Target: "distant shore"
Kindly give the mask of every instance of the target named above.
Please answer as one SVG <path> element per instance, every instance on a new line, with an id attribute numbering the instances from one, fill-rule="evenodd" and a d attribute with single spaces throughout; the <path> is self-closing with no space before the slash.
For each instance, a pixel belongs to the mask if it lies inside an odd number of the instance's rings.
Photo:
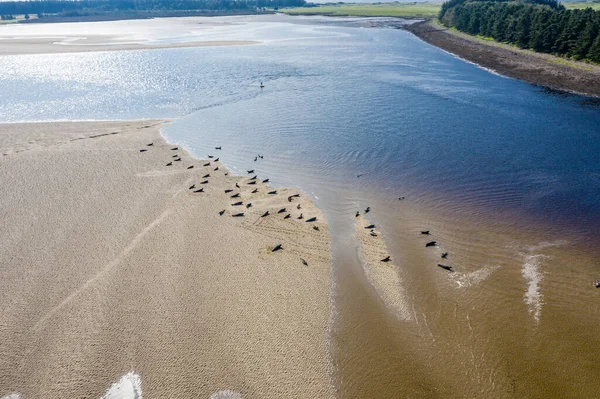
<path id="1" fill-rule="evenodd" d="M 132 20 L 143 19 L 164 18 L 187 17 L 200 17 L 229 16 L 258 15 L 273 14 L 271 11 L 263 11 L 265 12 L 237 10 L 232 11 L 222 10 L 199 10 L 197 11 L 139 11 L 128 13 L 102 13 L 87 15 L 66 16 L 54 15 L 48 15 L 41 18 L 32 18 L 28 20 L 22 20 L 18 22 L 23 24 L 42 23 L 57 23 L 80 22 L 96 22 L 109 21 Z"/>
<path id="2" fill-rule="evenodd" d="M 434 21 L 430 20 L 404 26 L 404 28 L 426 42 L 456 55 L 460 57 L 506 76 L 522 80 L 537 85 L 556 90 L 569 92 L 589 96 L 600 97 L 600 66 L 566 59 L 548 54 L 539 53 L 492 41 L 485 40 L 452 30 L 448 29 Z"/>
<path id="3" fill-rule="evenodd" d="M 47 25 L 8 25 L 0 26 L 0 56 L 5 55 L 72 53 L 106 51 L 141 50 L 175 48 L 229 46 L 259 44 L 263 42 L 254 40 L 220 39 L 210 35 L 211 29 L 227 26 L 232 22 L 205 18 L 164 18 L 162 19 L 126 21 L 111 21 L 100 24 L 88 22 L 82 22 L 78 24 L 70 24 L 58 23 L 51 26 Z M 167 28 L 174 39 L 169 41 L 151 34 L 139 36 L 138 32 L 155 32 Z M 186 36 L 187 41 L 180 41 L 180 36 Z"/>
<path id="4" fill-rule="evenodd" d="M 256 41 L 243 41 L 239 40 L 233 41 L 229 40 L 194 41 L 178 43 L 152 44 L 141 43 L 121 43 L 117 41 L 110 43 L 115 37 L 105 36 L 100 37 L 99 36 L 82 38 L 74 37 L 64 37 L 54 38 L 50 37 L 40 38 L 24 38 L 4 39 L 0 40 L 0 55 L 48 54 L 59 53 L 78 53 L 87 52 L 110 51 L 141 50 L 173 48 L 208 47 L 259 44 L 262 42 Z M 70 40 L 77 40 L 76 44 Z"/>

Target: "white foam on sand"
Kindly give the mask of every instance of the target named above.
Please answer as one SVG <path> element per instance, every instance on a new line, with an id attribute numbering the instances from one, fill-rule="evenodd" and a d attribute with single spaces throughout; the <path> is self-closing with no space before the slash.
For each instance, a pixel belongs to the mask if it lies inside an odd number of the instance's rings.
<path id="1" fill-rule="evenodd" d="M 210 396 L 210 399 L 243 399 L 243 396 L 239 393 L 229 390 L 223 390 L 215 393 Z"/>
<path id="2" fill-rule="evenodd" d="M 120 378 L 119 382 L 113 384 L 100 399 L 142 399 L 141 378 L 137 374 L 130 372 Z M 243 399 L 243 397 L 240 393 L 230 390 L 222 390 L 212 394 L 209 399 Z M 2 397 L 0 399 L 21 399 L 20 393 L 12 393 Z"/>
<path id="3" fill-rule="evenodd" d="M 459 288 L 464 288 L 473 286 L 478 284 L 485 280 L 495 272 L 499 267 L 498 265 L 487 265 L 482 268 L 471 272 L 465 273 L 450 273 L 449 276 Z"/>
<path id="4" fill-rule="evenodd" d="M 538 255 L 526 255 L 522 270 L 522 274 L 527 282 L 527 289 L 524 295 L 524 300 L 528 306 L 529 313 L 533 316 L 536 322 L 539 322 L 540 317 L 543 304 L 543 296 L 541 293 L 540 284 L 543 278 L 543 275 L 540 268 L 540 259 L 544 258 L 544 255 L 536 254 Z"/>
<path id="5" fill-rule="evenodd" d="M 536 245 L 534 245 L 527 247 L 527 250 L 531 252 L 537 252 L 548 248 L 557 247 L 568 245 L 569 242 L 565 240 L 558 240 L 550 242 L 543 241 L 545 242 L 541 242 Z"/>
<path id="6" fill-rule="evenodd" d="M 102 399 L 142 399 L 141 380 L 139 376 L 133 372 L 130 372 L 123 376 L 122 376 L 119 382 L 113 384 L 101 398 Z"/>
<path id="7" fill-rule="evenodd" d="M 543 305 L 543 297 L 540 284 L 543 279 L 543 273 L 541 269 L 541 260 L 550 256 L 541 254 L 534 252 L 539 252 L 549 248 L 565 246 L 570 243 L 565 240 L 557 240 L 549 242 L 545 241 L 526 247 L 528 253 L 524 254 L 524 262 L 522 268 L 522 275 L 526 281 L 527 285 L 526 291 L 524 295 L 524 300 L 528 307 L 528 310 L 538 324 L 539 322 Z"/>

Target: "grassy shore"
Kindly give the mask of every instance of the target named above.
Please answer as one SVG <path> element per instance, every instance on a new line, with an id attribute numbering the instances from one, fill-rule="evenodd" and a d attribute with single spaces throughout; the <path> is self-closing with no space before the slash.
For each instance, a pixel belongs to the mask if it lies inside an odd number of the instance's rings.
<path id="1" fill-rule="evenodd" d="M 20 14 L 22 15 L 14 15 L 15 19 L 9 20 L 0 20 L 0 25 L 5 24 L 9 24 L 22 22 L 28 20 L 25 18 L 25 14 Z M 38 19 L 37 15 L 33 14 L 29 14 L 29 20 L 36 20 Z"/>
<path id="2" fill-rule="evenodd" d="M 548 54 L 518 48 L 514 46 L 473 36 L 453 29 L 448 29 L 435 20 L 431 20 L 421 23 L 415 23 L 405 28 L 427 42 L 484 67 L 494 70 L 501 74 L 545 87 L 592 96 L 600 97 L 600 67 L 595 65 L 567 59 Z"/>
<path id="3" fill-rule="evenodd" d="M 564 2 L 563 5 L 568 9 L 580 9 L 591 8 L 595 10 L 600 10 L 600 2 Z"/>
<path id="4" fill-rule="evenodd" d="M 430 18 L 437 16 L 440 10 L 441 2 L 426 2 L 418 3 L 413 3 L 355 4 L 326 5 L 315 7 L 303 7 L 287 9 L 283 11 L 287 14 L 294 15 L 318 15 L 341 16 L 357 16 L 380 17 Z"/>

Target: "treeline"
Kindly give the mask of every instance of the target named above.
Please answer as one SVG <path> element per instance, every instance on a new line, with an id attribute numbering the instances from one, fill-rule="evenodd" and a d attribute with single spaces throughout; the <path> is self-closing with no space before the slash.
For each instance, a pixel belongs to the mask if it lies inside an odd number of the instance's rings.
<path id="1" fill-rule="evenodd" d="M 474 35 L 479 35 L 537 51 L 600 63 L 600 12 L 590 8 L 573 10 L 567 10 L 555 0 L 540 0 L 524 2 L 506 1 L 452 0 L 443 4 L 440 14 L 440 20 L 447 26 Z"/>
<path id="2" fill-rule="evenodd" d="M 247 10 L 261 8 L 297 7 L 305 5 L 305 0 L 82 0 L 78 1 L 50 0 L 42 0 L 40 1 L 0 1 L 0 15 L 35 14 L 44 15 L 55 14 L 63 15 L 83 13 L 92 11 L 99 12 L 157 11 L 164 11 L 168 10 L 177 11 L 218 10 Z"/>

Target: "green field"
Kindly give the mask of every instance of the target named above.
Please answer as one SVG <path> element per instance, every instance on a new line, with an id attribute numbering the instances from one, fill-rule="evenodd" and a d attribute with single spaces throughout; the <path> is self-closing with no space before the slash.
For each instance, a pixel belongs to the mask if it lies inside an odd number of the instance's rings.
<path id="1" fill-rule="evenodd" d="M 600 2 L 563 2 L 562 4 L 568 9 L 579 9 L 592 8 L 595 10 L 600 11 Z"/>
<path id="2" fill-rule="evenodd" d="M 366 16 L 373 17 L 377 16 L 386 17 L 415 17 L 430 18 L 438 15 L 440 8 L 441 2 L 403 3 L 396 3 L 360 4 L 325 5 L 316 7 L 303 7 L 280 10 L 286 14 L 295 15 L 319 15 L 342 16 Z"/>
<path id="3" fill-rule="evenodd" d="M 22 15 L 15 15 L 15 19 L 11 20 L 0 20 L 0 24 L 8 24 L 17 23 L 26 19 L 24 14 Z M 31 14 L 30 17 L 30 19 L 37 19 L 37 15 L 33 14 Z"/>

